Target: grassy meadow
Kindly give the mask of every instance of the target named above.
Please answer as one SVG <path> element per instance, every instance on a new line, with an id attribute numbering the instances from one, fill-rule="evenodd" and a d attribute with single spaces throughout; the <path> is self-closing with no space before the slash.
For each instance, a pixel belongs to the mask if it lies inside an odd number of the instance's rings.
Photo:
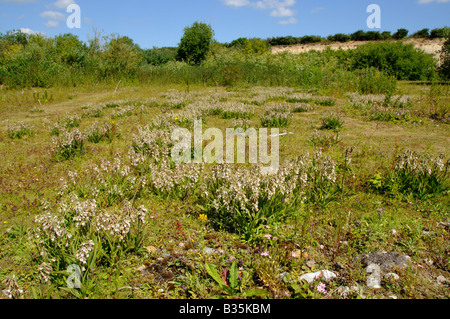
<path id="1" fill-rule="evenodd" d="M 401 81 L 394 92 L 367 94 L 339 89 L 248 85 L 208 86 L 197 84 L 104 84 L 73 87 L 29 88 L 3 91 L 1 95 L 0 173 L 0 246 L 0 280 L 3 293 L 0 298 L 165 298 L 169 299 L 244 298 L 294 299 L 299 298 L 379 298 L 420 299 L 449 298 L 448 284 L 436 282 L 436 277 L 449 275 L 449 142 L 448 109 L 450 104 L 449 87 L 445 85 Z M 203 119 L 203 128 L 277 127 L 287 135 L 280 136 L 280 172 L 274 176 L 262 176 L 254 165 L 177 165 L 170 161 L 170 131 L 178 127 L 192 129 L 194 119 Z M 380 290 L 366 287 L 366 270 L 355 259 L 363 253 L 392 251 L 411 256 L 409 267 L 395 270 L 399 279 L 383 279 Z M 302 274 L 323 269 L 334 271 L 338 278 L 325 284 L 319 279 L 310 284 L 298 279 Z M 81 267 L 81 289 L 69 289 L 67 282 L 71 280 L 70 264 Z M 350 293 L 341 294 L 344 286 L 350 287 Z"/>

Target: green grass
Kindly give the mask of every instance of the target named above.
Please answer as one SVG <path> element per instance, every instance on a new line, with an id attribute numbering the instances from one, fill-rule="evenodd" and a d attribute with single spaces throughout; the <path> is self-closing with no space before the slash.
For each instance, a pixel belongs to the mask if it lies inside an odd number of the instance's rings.
<path id="1" fill-rule="evenodd" d="M 259 119 L 273 106 L 255 102 L 237 110 L 251 119 L 238 124 L 234 116 L 222 118 L 222 112 L 231 104 L 243 101 L 267 101 L 270 96 L 284 98 L 271 102 L 307 103 L 298 100 L 285 88 L 242 87 L 231 90 L 190 86 L 190 92 L 183 86 L 120 87 L 114 94 L 115 85 L 95 89 L 85 88 L 47 89 L 50 100 L 43 106 L 44 112 L 29 112 L 40 103 L 34 102 L 32 92 L 7 91 L 0 100 L 8 102 L 1 112 L 0 152 L 2 156 L 0 167 L 0 290 L 11 288 L 12 296 L 18 298 L 168 298 L 187 298 L 196 299 L 239 296 L 245 298 L 339 298 L 338 287 L 360 286 L 366 298 L 379 298 L 394 295 L 401 299 L 449 299 L 448 287 L 435 283 L 436 276 L 449 274 L 448 231 L 442 223 L 449 222 L 449 172 L 422 176 L 412 169 L 395 170 L 399 157 L 407 150 L 429 155 L 433 159 L 442 154 L 449 158 L 448 142 L 449 128 L 445 121 L 431 118 L 428 86 L 401 82 L 399 91 L 412 96 L 411 112 L 420 120 L 414 122 L 372 121 L 362 109 L 349 106 L 349 98 L 340 94 L 332 95 L 334 105 L 318 105 L 306 112 L 294 112 L 287 126 L 279 131 L 293 134 L 280 135 L 280 161 L 295 160 L 309 152 L 308 163 L 298 178 L 308 176 L 308 184 L 280 182 L 277 195 L 269 200 L 262 191 L 257 199 L 261 209 L 257 211 L 252 207 L 258 175 L 249 171 L 249 165 L 239 166 L 250 201 L 245 206 L 249 213 L 240 208 L 243 198 L 233 183 L 244 182 L 236 175 L 226 183 L 212 183 L 207 177 L 212 168 L 207 165 L 198 176 L 192 168 L 174 168 L 161 161 L 164 143 L 148 149 L 148 155 L 141 158 L 133 154 L 132 147 L 141 127 L 149 125 L 162 116 L 166 125 L 176 125 L 175 117 L 188 120 L 186 127 L 192 129 L 189 115 L 195 115 L 195 109 L 206 104 L 211 108 L 199 111 L 204 117 L 203 130 L 214 127 L 224 130 L 239 124 L 257 128 L 261 126 Z M 366 271 L 353 262 L 358 255 L 376 251 L 394 251 L 409 255 L 412 262 L 409 268 L 395 271 L 401 276 L 398 281 L 383 280 L 381 290 L 371 290 L 365 287 Z M 78 126 L 61 129 L 86 134 L 98 120 L 120 127 L 120 137 L 90 140 L 86 135 L 81 148 L 76 144 L 57 155 L 52 151 L 53 139 L 63 139 L 65 134 L 50 135 L 55 123 L 70 124 L 60 119 L 79 119 Z M 109 212 L 111 224 L 114 218 L 126 225 L 126 203 L 131 203 L 131 213 L 143 205 L 147 210 L 144 223 L 139 224 L 137 219 L 130 220 L 130 230 L 122 241 L 108 236 L 107 231 L 92 224 L 77 228 L 74 219 L 76 212 L 88 213 L 87 204 L 95 199 L 97 207 L 92 213 L 92 221 Z M 36 220 L 47 211 L 60 219 L 65 229 L 73 234 L 72 238 L 54 242 Z M 317 291 L 318 282 L 308 285 L 295 280 L 302 274 L 323 269 L 335 270 L 339 279 L 326 284 L 327 296 Z M 67 289 L 67 268 L 72 263 L 84 268 L 81 289 Z M 338 133 L 321 130 L 322 121 L 329 113 L 340 114 L 340 120 L 345 123 Z M 34 132 L 19 139 L 8 136 L 7 124 L 24 121 Z M 215 194 L 229 195 L 227 203 L 234 204 L 233 210 L 213 209 Z M 163 95 L 193 102 L 180 109 L 166 107 Z M 84 265 L 76 256 L 91 239 L 95 244 Z M 450 102 L 447 94 L 441 90 L 440 105 Z M 37 238 L 33 230 L 39 225 L 44 236 Z M 226 285 L 219 276 L 229 269 Z M 276 278 L 284 271 L 290 274 L 282 281 Z M 43 242 L 48 251 L 41 256 L 42 247 L 38 242 Z M 123 101 L 133 101 L 131 112 Z M 316 264 L 314 269 L 305 264 L 312 259 Z M 282 191 L 293 196 L 290 200 L 280 195 Z M 81 109 L 92 104 L 105 107 Z M 150 141 L 157 135 L 149 134 L 144 141 Z M 359 298 L 358 292 L 351 292 L 350 298 Z M 334 266 L 339 262 L 344 268 L 340 270 Z M 294 187 L 290 194 L 283 187 Z M 70 193 L 78 198 L 72 202 Z M 314 95 L 309 102 L 320 98 Z"/>

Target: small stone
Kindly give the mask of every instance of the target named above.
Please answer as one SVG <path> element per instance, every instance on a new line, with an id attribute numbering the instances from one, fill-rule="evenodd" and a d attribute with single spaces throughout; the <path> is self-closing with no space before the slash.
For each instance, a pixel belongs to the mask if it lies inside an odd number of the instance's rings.
<path id="1" fill-rule="evenodd" d="M 381 281 L 379 276 L 375 275 L 370 275 L 367 279 L 366 283 L 368 288 L 373 289 L 380 289 L 381 287 Z"/>
<path id="2" fill-rule="evenodd" d="M 394 273 L 388 273 L 384 275 L 384 278 L 387 279 L 391 279 L 396 281 L 399 280 L 399 275 L 398 275 Z"/>
<path id="3" fill-rule="evenodd" d="M 151 254 L 155 254 L 157 252 L 157 248 L 153 246 L 150 246 L 146 247 L 146 250 Z"/>
<path id="4" fill-rule="evenodd" d="M 372 253 L 361 255 L 356 258 L 361 262 L 363 266 L 368 266 L 371 264 L 375 264 L 381 267 L 381 268 L 385 273 L 394 267 L 398 267 L 402 268 L 407 266 L 410 261 L 410 257 L 405 255 L 400 254 L 395 252 L 375 252 L 377 253 Z"/>
<path id="5" fill-rule="evenodd" d="M 342 296 L 348 294 L 350 292 L 350 288 L 347 286 L 340 286 L 337 290 L 338 293 Z"/>
<path id="6" fill-rule="evenodd" d="M 396 299 L 394 300 L 398 299 L 398 297 L 394 295 L 389 295 L 391 296 L 387 296 L 391 299 Z"/>
<path id="7" fill-rule="evenodd" d="M 380 289 L 381 287 L 381 269 L 379 265 L 375 264 L 371 264 L 367 267 L 366 272 L 372 274 L 367 278 L 366 283 L 369 289 Z"/>
<path id="8" fill-rule="evenodd" d="M 210 255 L 211 254 L 216 254 L 223 255 L 225 252 L 224 251 L 220 249 L 216 249 L 208 247 L 205 247 L 203 250 L 204 254 Z"/>
<path id="9" fill-rule="evenodd" d="M 315 268 L 316 262 L 314 260 L 310 260 L 306 262 L 306 264 L 309 268 L 313 270 L 314 266 Z"/>
<path id="10" fill-rule="evenodd" d="M 275 278 L 278 280 L 282 282 L 284 278 L 288 275 L 289 275 L 289 272 L 284 272 L 280 274 Z"/>
<path id="11" fill-rule="evenodd" d="M 449 281 L 443 276 L 441 275 L 436 278 L 437 283 L 441 284 L 445 284 Z"/>
<path id="12" fill-rule="evenodd" d="M 312 273 L 308 273 L 301 276 L 299 278 L 300 282 L 301 280 L 305 280 L 309 283 L 312 283 L 315 279 L 319 280 L 323 280 L 326 282 L 328 282 L 338 277 L 332 272 L 327 270 L 323 270 L 321 271 L 320 271 Z"/>

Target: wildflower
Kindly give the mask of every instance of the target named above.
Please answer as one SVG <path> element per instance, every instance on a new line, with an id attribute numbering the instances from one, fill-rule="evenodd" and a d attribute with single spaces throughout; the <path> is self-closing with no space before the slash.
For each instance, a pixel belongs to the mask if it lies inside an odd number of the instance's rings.
<path id="1" fill-rule="evenodd" d="M 326 293 L 327 295 L 326 285 L 324 283 L 320 283 L 317 287 L 317 291 L 325 295 Z"/>
<path id="2" fill-rule="evenodd" d="M 264 238 L 271 239 L 272 237 L 272 235 L 268 234 L 267 234 L 263 236 Z"/>
<path id="3" fill-rule="evenodd" d="M 89 240 L 81 245 L 81 247 L 79 251 L 76 255 L 76 257 L 82 264 L 86 264 L 88 258 L 90 253 L 93 249 L 95 244 L 94 243 L 92 240 Z"/>
<path id="4" fill-rule="evenodd" d="M 260 254 L 260 255 L 264 257 L 268 257 L 270 254 L 268 250 L 265 250 L 264 252 Z"/>
<path id="5" fill-rule="evenodd" d="M 203 222 L 207 222 L 208 218 L 206 214 L 200 214 L 199 216 L 199 220 Z"/>

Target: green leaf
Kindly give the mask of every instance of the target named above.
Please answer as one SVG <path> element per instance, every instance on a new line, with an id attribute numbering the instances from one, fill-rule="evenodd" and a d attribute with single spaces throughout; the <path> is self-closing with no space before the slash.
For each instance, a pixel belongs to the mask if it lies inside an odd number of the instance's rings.
<path id="1" fill-rule="evenodd" d="M 238 272 L 237 261 L 235 260 L 232 265 L 230 269 L 230 276 L 229 280 L 231 288 L 236 289 L 237 289 L 238 285 Z"/>
<path id="2" fill-rule="evenodd" d="M 205 268 L 207 272 L 219 285 L 224 286 L 226 286 L 225 285 L 215 266 L 207 262 L 206 261 Z"/>

